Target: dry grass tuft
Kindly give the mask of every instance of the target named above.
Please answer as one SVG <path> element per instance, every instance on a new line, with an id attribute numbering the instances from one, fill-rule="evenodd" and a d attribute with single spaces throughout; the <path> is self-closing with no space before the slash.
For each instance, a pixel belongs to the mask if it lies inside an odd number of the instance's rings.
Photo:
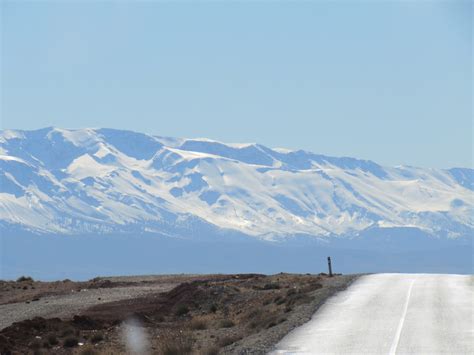
<path id="1" fill-rule="evenodd" d="M 168 330 L 160 334 L 158 342 L 158 354 L 163 355 L 182 355 L 191 354 L 193 349 L 193 339 L 190 333 L 185 331 L 179 330 Z"/>
<path id="2" fill-rule="evenodd" d="M 203 330 L 207 329 L 207 325 L 208 326 L 206 321 L 202 319 L 193 319 L 193 320 L 189 322 L 189 328 L 192 330 Z"/>

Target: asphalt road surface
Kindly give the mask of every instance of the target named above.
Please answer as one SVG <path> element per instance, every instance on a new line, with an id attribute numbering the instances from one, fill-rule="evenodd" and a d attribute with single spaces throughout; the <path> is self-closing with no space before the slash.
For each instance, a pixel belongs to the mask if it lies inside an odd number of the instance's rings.
<path id="1" fill-rule="evenodd" d="M 291 332 L 278 344 L 273 354 L 458 354 L 474 354 L 474 276 L 464 275 L 406 274 L 376 274 L 362 277 L 347 289 L 328 300 L 313 317 L 311 321 Z"/>

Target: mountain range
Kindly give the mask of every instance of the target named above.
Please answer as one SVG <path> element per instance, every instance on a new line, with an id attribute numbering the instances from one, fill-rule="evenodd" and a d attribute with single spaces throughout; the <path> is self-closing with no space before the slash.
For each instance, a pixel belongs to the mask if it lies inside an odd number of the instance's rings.
<path id="1" fill-rule="evenodd" d="M 227 144 L 212 140 L 171 138 L 114 129 L 70 129 L 47 128 L 33 131 L 3 130 L 0 135 L 0 226 L 4 232 L 26 231 L 35 234 L 73 235 L 92 234 L 104 235 L 118 233 L 155 233 L 175 238 L 205 238 L 208 234 L 226 238 L 236 234 L 268 241 L 287 241 L 301 236 L 322 241 L 344 238 L 354 238 L 367 231 L 395 228 L 412 228 L 438 239 L 471 238 L 474 227 L 474 170 L 469 168 L 431 169 L 406 166 L 386 167 L 372 161 L 345 157 L 331 157 L 300 150 L 272 149 L 259 144 Z"/>

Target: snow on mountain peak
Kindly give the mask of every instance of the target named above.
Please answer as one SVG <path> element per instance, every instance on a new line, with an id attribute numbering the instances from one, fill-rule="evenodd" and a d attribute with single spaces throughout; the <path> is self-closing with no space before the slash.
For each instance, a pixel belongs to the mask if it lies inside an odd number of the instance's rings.
<path id="1" fill-rule="evenodd" d="M 40 232 L 78 234 L 87 232 L 106 233 L 113 231 L 151 231 L 182 236 L 192 230 L 211 228 L 233 230 L 262 238 L 305 234 L 313 236 L 352 235 L 371 227 L 410 226 L 441 235 L 466 235 L 473 230 L 473 170 L 460 168 L 446 170 L 405 167 L 383 167 L 371 161 L 348 158 L 334 158 L 300 150 L 273 149 L 257 144 L 228 144 L 206 139 L 187 139 L 160 137 L 128 131 L 109 129 L 83 129 L 75 130 L 48 128 L 35 131 L 3 130 L 0 135 L 1 164 L 0 177 L 0 223 Z"/>

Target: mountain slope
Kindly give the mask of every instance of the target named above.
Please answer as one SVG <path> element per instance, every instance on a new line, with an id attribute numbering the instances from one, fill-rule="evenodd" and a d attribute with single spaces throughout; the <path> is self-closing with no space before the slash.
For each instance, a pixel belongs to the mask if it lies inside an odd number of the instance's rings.
<path id="1" fill-rule="evenodd" d="M 371 228 L 400 227 L 415 227 L 436 236 L 458 237 L 471 235 L 473 228 L 473 202 L 474 170 L 459 168 L 447 170 L 409 167 L 385 168 L 373 162 L 349 158 L 334 158 L 303 151 L 272 149 L 256 144 L 226 144 L 204 139 L 175 139 L 110 129 L 91 129 L 71 130 L 47 128 L 34 131 L 2 131 L 0 135 L 0 228 L 14 227 L 39 233 L 69 234 L 131 232 L 153 232 L 175 236 L 197 236 L 207 233 L 234 231 L 264 239 L 288 238 L 297 235 L 321 237 L 338 235 L 351 236 Z"/>

